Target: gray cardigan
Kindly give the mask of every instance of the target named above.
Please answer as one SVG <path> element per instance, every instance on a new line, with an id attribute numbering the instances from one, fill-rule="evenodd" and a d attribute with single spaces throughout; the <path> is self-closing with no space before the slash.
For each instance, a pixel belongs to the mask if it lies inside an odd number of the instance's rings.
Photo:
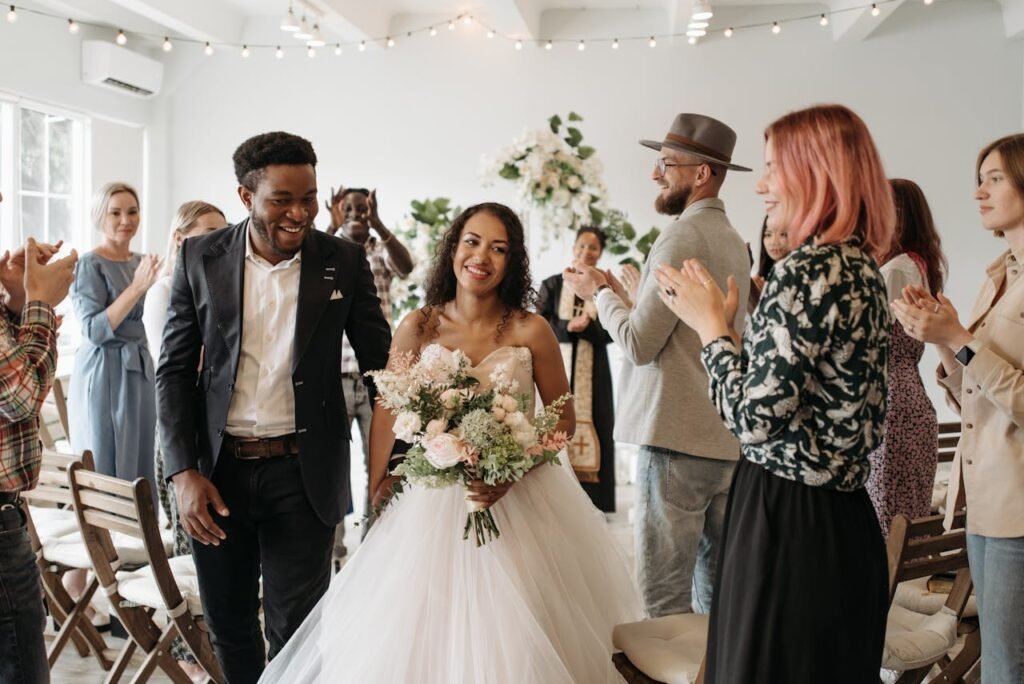
<path id="1" fill-rule="evenodd" d="M 597 302 L 600 322 L 623 351 L 625 358 L 620 376 L 615 439 L 627 443 L 665 448 L 695 456 L 724 460 L 738 460 L 740 444 L 724 425 L 709 397 L 707 374 L 700 359 L 701 343 L 696 333 L 680 321 L 660 300 L 652 269 L 663 263 L 679 268 L 686 259 L 699 258 L 724 291 L 729 274 L 734 276 L 740 291 L 740 306 L 735 319 L 735 329 L 742 332 L 750 280 L 749 275 L 750 263 L 745 243 L 729 222 L 721 199 L 709 198 L 694 203 L 658 237 L 643 268 L 635 307 L 631 311 L 620 298 L 609 291 L 602 291 Z"/>

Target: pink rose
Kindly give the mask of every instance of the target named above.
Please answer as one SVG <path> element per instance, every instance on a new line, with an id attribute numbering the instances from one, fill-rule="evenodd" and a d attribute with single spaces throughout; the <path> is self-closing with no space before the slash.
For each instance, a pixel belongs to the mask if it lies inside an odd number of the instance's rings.
<path id="1" fill-rule="evenodd" d="M 448 469 L 463 461 L 468 460 L 468 450 L 462 440 L 449 433 L 444 432 L 426 440 L 423 444 L 426 459 L 435 467 L 439 469 Z"/>

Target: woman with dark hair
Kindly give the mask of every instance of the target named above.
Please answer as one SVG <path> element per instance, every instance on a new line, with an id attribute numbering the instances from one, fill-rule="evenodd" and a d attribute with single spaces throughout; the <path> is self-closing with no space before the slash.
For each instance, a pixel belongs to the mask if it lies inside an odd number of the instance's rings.
<path id="1" fill-rule="evenodd" d="M 611 660 L 611 632 L 615 624 L 640 618 L 639 598 L 603 520 L 580 488 L 569 467 L 537 466 L 516 484 L 491 486 L 477 482 L 468 498 L 493 510 L 502 534 L 481 549 L 461 537 L 466 514 L 466 494 L 460 486 L 435 489 L 407 487 L 382 514 L 312 614 L 268 668 L 261 682 L 317 682 L 328 676 L 351 682 L 420 682 L 424 684 L 474 684 L 480 682 L 566 684 L 620 681 Z M 521 391 L 548 404 L 569 390 L 556 338 L 544 318 L 528 311 L 535 304 L 522 225 L 512 210 L 500 204 L 480 204 L 463 211 L 443 237 L 426 288 L 426 306 L 405 316 L 393 339 L 391 353 L 449 357 L 458 349 L 470 358 L 469 372 L 486 389 L 493 373 L 502 370 L 518 383 Z M 395 440 L 393 413 L 379 405 L 375 408 L 370 441 L 370 488 L 379 504 L 390 494 L 389 461 Z M 572 435 L 575 419 L 571 401 L 563 409 L 559 428 Z"/>
<path id="2" fill-rule="evenodd" d="M 915 286 L 905 288 L 903 298 L 892 305 L 897 318 L 911 338 L 935 345 L 941 361 L 936 373 L 950 407 L 961 416 L 964 430 L 954 459 L 946 508 L 948 522 L 954 512 L 967 505 L 967 547 L 977 599 L 983 648 L 981 666 L 983 683 L 1024 682 L 1024 494 L 1024 273 L 1024 134 L 1015 134 L 994 141 L 981 150 L 976 163 L 976 194 L 983 228 L 1007 242 L 1007 248 L 986 270 L 985 279 L 969 318 L 963 324 L 955 307 L 946 297 Z"/>
<path id="3" fill-rule="evenodd" d="M 775 264 L 783 259 L 792 249 L 789 243 L 787 227 L 780 227 L 770 226 L 766 215 L 762 225 L 760 236 L 760 248 L 756 271 L 751 278 L 751 286 L 748 299 L 748 313 L 753 313 L 756 308 L 767 281 L 770 277 Z"/>
<path id="4" fill-rule="evenodd" d="M 577 419 L 575 439 L 568 449 L 569 458 L 578 479 L 596 507 L 607 514 L 615 511 L 615 445 L 613 437 L 614 419 L 613 390 L 607 347 L 612 340 L 599 322 L 595 305 L 578 297 L 568 288 L 563 288 L 563 279 L 561 272 L 544 280 L 540 289 L 538 313 L 547 319 L 558 341 L 574 398 Z M 579 229 L 573 248 L 574 259 L 588 266 L 595 267 L 604 251 L 606 237 L 598 227 L 585 226 Z"/>
<path id="5" fill-rule="evenodd" d="M 657 272 L 663 302 L 702 339 L 702 360 L 710 379 L 710 392 L 722 419 L 741 441 L 742 453 L 730 490 L 709 630 L 706 676 L 708 684 L 759 682 L 854 684 L 879 680 L 888 605 L 888 578 L 885 547 L 865 485 L 870 470 L 868 456 L 881 440 L 886 398 L 885 359 L 890 323 L 885 287 L 875 259 L 890 246 L 895 210 L 877 148 L 863 120 L 845 106 L 826 105 L 793 112 L 772 123 L 765 131 L 765 173 L 757 185 L 771 226 L 788 229 L 792 252 L 777 265 L 742 339 L 730 325 L 740 301 L 737 284 L 729 279 L 727 296 L 699 261 L 689 260 L 681 270 L 662 265 Z"/>
<path id="6" fill-rule="evenodd" d="M 888 398 L 883 443 L 870 455 L 871 471 L 867 487 L 883 533 L 887 537 L 891 520 L 900 513 L 914 519 L 930 512 L 937 461 L 938 425 L 935 410 L 924 387 L 918 367 L 924 351 L 924 344 L 906 334 L 895 320 L 891 326 L 888 356 Z M 890 302 L 900 299 L 904 288 L 909 285 L 926 289 L 935 297 L 942 289 L 947 264 L 926 198 L 918 185 L 910 180 L 894 179 L 890 181 L 895 202 L 897 221 L 891 245 L 881 259 L 881 270 Z"/>

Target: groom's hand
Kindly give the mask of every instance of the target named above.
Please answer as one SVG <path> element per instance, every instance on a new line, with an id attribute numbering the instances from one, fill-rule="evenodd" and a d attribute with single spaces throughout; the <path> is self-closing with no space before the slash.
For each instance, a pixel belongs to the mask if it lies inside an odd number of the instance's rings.
<path id="1" fill-rule="evenodd" d="M 229 516 L 229 511 L 215 486 L 195 469 L 187 469 L 172 476 L 181 524 L 187 533 L 202 544 L 218 546 L 220 542 L 226 538 L 226 534 L 214 521 L 208 510 L 211 505 L 219 516 L 225 517 Z"/>

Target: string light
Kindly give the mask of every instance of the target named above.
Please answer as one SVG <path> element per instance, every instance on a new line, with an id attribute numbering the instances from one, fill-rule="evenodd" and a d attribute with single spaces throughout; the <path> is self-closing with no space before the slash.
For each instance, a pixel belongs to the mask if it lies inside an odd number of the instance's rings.
<path id="1" fill-rule="evenodd" d="M 169 38 L 170 37 L 165 37 L 162 46 L 163 52 L 171 52 L 173 49 L 173 45 Z"/>
<path id="2" fill-rule="evenodd" d="M 871 9 L 871 15 L 875 17 L 879 16 L 881 11 L 879 7 L 875 4 L 873 2 Z"/>
<path id="3" fill-rule="evenodd" d="M 10 9 L 6 16 L 8 23 L 14 23 L 18 20 L 18 16 L 14 5 L 10 5 Z"/>
<path id="4" fill-rule="evenodd" d="M 688 38 L 688 43 L 691 45 L 695 45 L 697 42 L 697 38 L 692 36 Z"/>
<path id="5" fill-rule="evenodd" d="M 727 38 L 731 38 L 734 34 L 734 30 L 731 26 L 724 31 L 724 36 Z"/>
<path id="6" fill-rule="evenodd" d="M 827 16 L 823 13 L 819 21 L 819 24 L 824 27 L 824 26 L 828 26 L 829 22 L 829 20 Z"/>
<path id="7" fill-rule="evenodd" d="M 335 48 L 334 53 L 336 56 L 340 56 L 343 54 L 343 50 L 341 45 L 340 44 L 336 44 Z"/>
<path id="8" fill-rule="evenodd" d="M 467 26 L 471 24 L 473 20 L 472 16 L 467 14 L 463 16 L 463 23 Z"/>
<path id="9" fill-rule="evenodd" d="M 68 18 L 68 29 L 69 33 L 73 35 L 78 33 L 80 28 L 78 24 L 75 20 Z"/>
<path id="10" fill-rule="evenodd" d="M 454 31 L 455 29 L 455 25 L 454 21 L 449 21 L 447 26 L 449 31 Z"/>
<path id="11" fill-rule="evenodd" d="M 494 31 L 492 30 L 488 30 L 486 34 L 487 38 L 489 39 L 493 39 L 495 35 Z"/>
<path id="12" fill-rule="evenodd" d="M 431 26 L 429 30 L 429 34 L 432 38 L 433 37 L 437 35 L 437 29 L 433 26 Z"/>
<path id="13" fill-rule="evenodd" d="M 616 39 L 614 39 L 612 45 L 611 44 L 612 49 L 616 50 L 619 49 L 619 41 L 616 37 Z"/>
<path id="14" fill-rule="evenodd" d="M 654 48 L 657 46 L 657 42 L 654 36 L 651 36 L 650 40 L 649 41 L 649 46 L 650 48 Z"/>
<path id="15" fill-rule="evenodd" d="M 118 45 L 123 46 L 127 44 L 127 38 L 123 30 L 119 30 L 117 35 L 115 41 Z"/>
<path id="16" fill-rule="evenodd" d="M 208 42 L 206 42 L 204 51 L 207 57 L 214 55 L 214 49 L 212 45 Z"/>
<path id="17" fill-rule="evenodd" d="M 777 21 L 775 23 L 774 21 L 771 29 L 772 33 L 778 35 L 781 31 L 781 27 Z"/>
<path id="18" fill-rule="evenodd" d="M 366 49 L 366 44 L 364 39 L 363 41 L 361 41 L 359 46 L 358 48 L 360 52 L 364 52 Z"/>
<path id="19" fill-rule="evenodd" d="M 515 44 L 515 48 L 518 52 L 519 51 L 523 49 L 523 45 L 522 40 L 516 40 Z"/>
<path id="20" fill-rule="evenodd" d="M 548 40 L 545 44 L 545 50 L 549 51 L 553 49 L 553 44 L 551 40 Z"/>
<path id="21" fill-rule="evenodd" d="M 241 52 L 241 56 L 244 58 L 248 58 L 251 54 L 249 49 L 247 45 L 243 45 L 242 51 Z"/>
<path id="22" fill-rule="evenodd" d="M 316 52 L 315 48 L 310 46 L 307 50 L 307 57 L 311 59 L 316 57 Z"/>
<path id="23" fill-rule="evenodd" d="M 580 39 L 577 50 L 583 52 L 586 48 L 586 47 L 584 40 Z"/>
<path id="24" fill-rule="evenodd" d="M 394 47 L 395 43 L 394 39 L 389 36 L 386 40 L 386 46 L 389 48 Z"/>
<path id="25" fill-rule="evenodd" d="M 275 52 L 275 57 L 278 59 L 283 59 L 284 55 L 284 53 L 283 49 L 279 46 L 277 46 Z"/>

